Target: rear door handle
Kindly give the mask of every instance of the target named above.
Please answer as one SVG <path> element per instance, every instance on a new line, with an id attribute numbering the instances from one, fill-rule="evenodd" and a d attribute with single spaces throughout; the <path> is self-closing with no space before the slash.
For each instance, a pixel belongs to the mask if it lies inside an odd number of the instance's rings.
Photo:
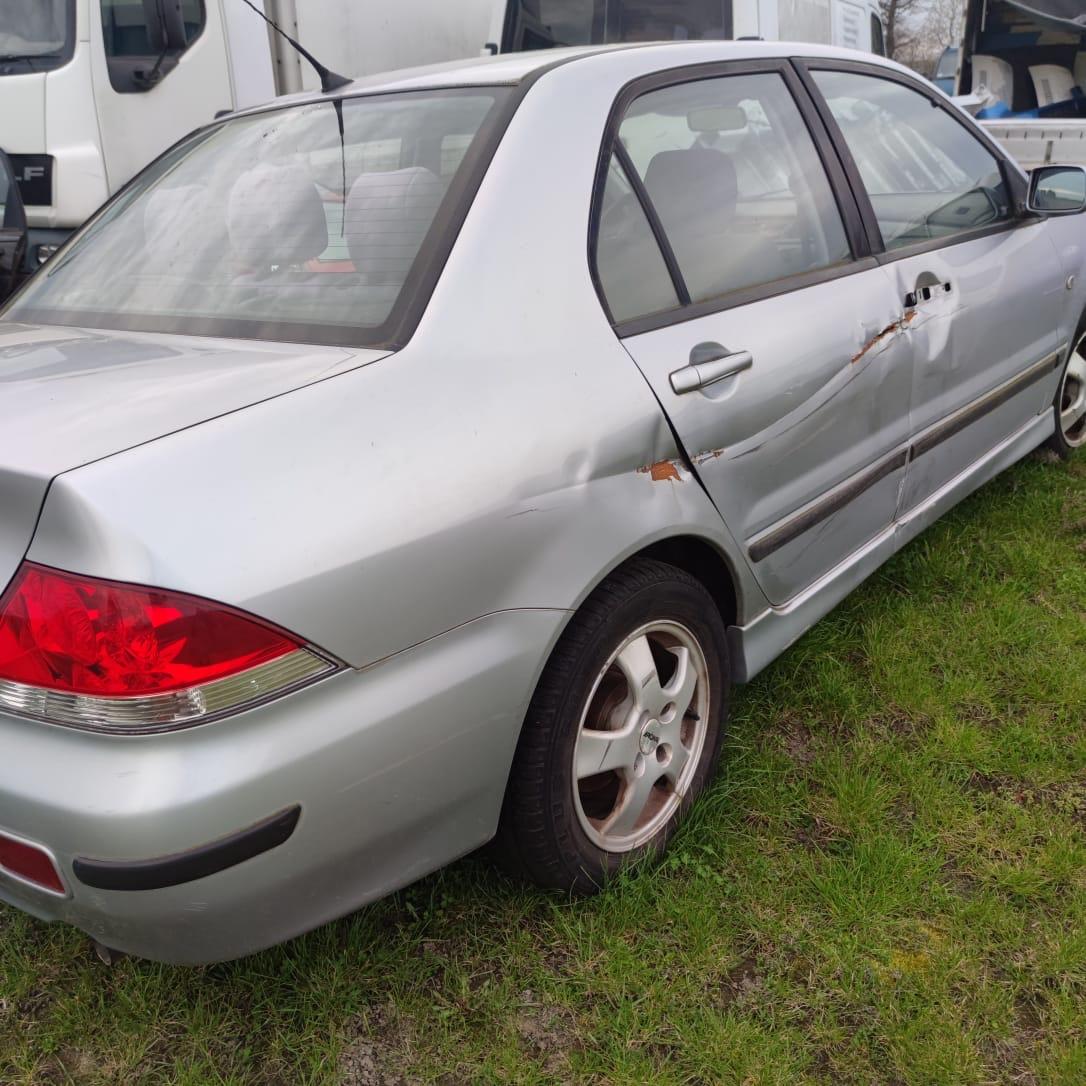
<path id="1" fill-rule="evenodd" d="M 730 352 L 718 343 L 702 343 L 692 349 L 689 364 L 670 373 L 669 378 L 672 389 L 677 395 L 700 389 L 734 376 L 753 367 L 753 357 L 749 351 Z"/>

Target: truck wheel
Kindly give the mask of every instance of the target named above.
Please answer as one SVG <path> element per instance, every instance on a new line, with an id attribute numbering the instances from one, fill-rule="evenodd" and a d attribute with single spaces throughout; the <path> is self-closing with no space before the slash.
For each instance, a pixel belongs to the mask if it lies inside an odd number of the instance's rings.
<path id="1" fill-rule="evenodd" d="M 712 598 L 699 582 L 679 569 L 654 560 L 637 559 L 618 571 L 595 590 L 570 622 L 549 660 L 530 705 L 507 788 L 497 849 L 506 866 L 544 886 L 585 893 L 596 891 L 612 873 L 662 851 L 694 799 L 712 778 L 723 738 L 730 684 L 724 625 Z"/>
<path id="2" fill-rule="evenodd" d="M 1077 342 L 1068 359 L 1054 402 L 1056 428 L 1047 445 L 1063 459 L 1069 458 L 1074 450 L 1086 445 L 1086 330 L 1080 325 Z"/>

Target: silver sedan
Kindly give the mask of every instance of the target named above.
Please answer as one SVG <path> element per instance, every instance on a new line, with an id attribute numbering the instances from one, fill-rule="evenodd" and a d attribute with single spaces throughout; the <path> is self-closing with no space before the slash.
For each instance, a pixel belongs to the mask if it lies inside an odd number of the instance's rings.
<path id="1" fill-rule="evenodd" d="M 901 546 L 992 476 L 1044 442 L 1064 457 L 1086 442 L 1085 173 L 1052 166 L 1027 177 L 965 115 L 899 66 L 850 52 L 786 44 L 694 42 L 506 57 L 370 80 L 222 119 L 169 151 L 102 210 L 8 305 L 0 318 L 0 585 L 0 899 L 45 919 L 74 923 L 104 946 L 174 963 L 246 955 L 354 910 L 497 837 L 510 866 L 546 886 L 591 892 L 622 866 L 658 854 L 712 775 L 722 748 L 730 687 L 755 675 Z"/>

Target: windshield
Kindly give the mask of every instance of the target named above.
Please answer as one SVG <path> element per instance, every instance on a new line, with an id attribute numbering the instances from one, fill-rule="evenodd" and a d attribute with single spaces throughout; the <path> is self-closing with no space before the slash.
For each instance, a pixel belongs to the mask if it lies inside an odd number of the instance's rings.
<path id="1" fill-rule="evenodd" d="M 731 37 L 732 31 L 732 0 L 670 0 L 664 5 L 658 0 L 511 0 L 514 11 L 508 25 L 504 51 L 516 51 L 566 45 L 583 45 L 639 41 L 678 40 Z"/>
<path id="2" fill-rule="evenodd" d="M 57 63 L 66 61 L 70 55 L 74 34 L 74 0 L 4 0 L 0 5 L 0 64 L 19 62 L 25 66 L 35 61 L 45 62 L 44 67 L 55 67 Z M 37 70 L 44 65 L 38 64 L 28 70 Z"/>
<path id="3" fill-rule="evenodd" d="M 484 164 L 508 88 L 482 88 L 368 96 L 289 107 L 232 119 L 200 132 L 153 164 L 42 271 L 3 316 L 28 322 L 364 346 L 389 343 L 411 306 L 423 306 Z"/>

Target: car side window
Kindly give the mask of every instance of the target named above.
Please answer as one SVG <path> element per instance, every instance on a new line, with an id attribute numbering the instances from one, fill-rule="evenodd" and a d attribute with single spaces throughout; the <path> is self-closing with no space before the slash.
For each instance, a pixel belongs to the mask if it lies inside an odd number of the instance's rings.
<path id="1" fill-rule="evenodd" d="M 675 308 L 680 304 L 671 278 L 642 206 L 619 162 L 612 156 L 600 205 L 596 257 L 596 267 L 600 285 L 613 320 L 619 322 Z"/>
<path id="2" fill-rule="evenodd" d="M 182 47 L 174 46 L 168 55 L 153 39 L 154 33 L 149 22 L 149 6 L 141 0 L 100 0 L 104 47 L 111 84 L 120 93 L 148 91 L 175 66 L 177 58 L 203 31 L 206 21 L 205 0 L 180 0 L 179 7 L 186 45 Z"/>
<path id="3" fill-rule="evenodd" d="M 1012 218 L 1011 204 L 998 158 L 949 113 L 925 95 L 893 80 L 851 72 L 823 70 L 811 73 L 843 135 L 867 190 L 886 248 L 890 250 L 995 224 Z"/>
<path id="4" fill-rule="evenodd" d="M 661 222 L 692 301 L 705 301 L 737 290 L 828 267 L 852 258 L 841 215 L 815 145 L 784 79 L 775 72 L 702 79 L 652 91 L 633 101 L 618 133 Z"/>

